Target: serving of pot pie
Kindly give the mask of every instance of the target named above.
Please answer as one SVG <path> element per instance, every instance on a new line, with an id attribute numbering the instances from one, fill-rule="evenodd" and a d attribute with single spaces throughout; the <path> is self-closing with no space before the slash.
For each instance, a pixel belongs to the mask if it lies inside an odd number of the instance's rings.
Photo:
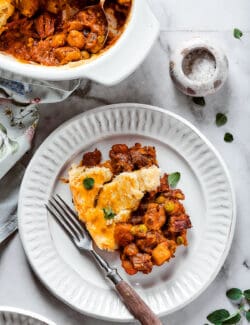
<path id="1" fill-rule="evenodd" d="M 146 274 L 151 272 L 154 264 L 159 266 L 168 261 L 174 256 L 177 246 L 182 245 L 187 246 L 187 229 L 191 227 L 191 222 L 181 201 L 185 198 L 181 190 L 169 188 L 167 173 L 162 175 L 157 162 L 155 148 L 148 146 L 143 147 L 137 143 L 131 148 L 124 144 L 113 145 L 109 153 L 110 160 L 101 163 L 102 155 L 100 151 L 96 149 L 92 152 L 85 153 L 80 165 L 72 165 L 69 171 L 69 183 L 72 194 L 74 205 L 80 219 L 85 225 L 97 246 L 101 249 L 111 251 L 119 250 L 123 267 L 128 274 L 133 275 L 140 271 Z"/>

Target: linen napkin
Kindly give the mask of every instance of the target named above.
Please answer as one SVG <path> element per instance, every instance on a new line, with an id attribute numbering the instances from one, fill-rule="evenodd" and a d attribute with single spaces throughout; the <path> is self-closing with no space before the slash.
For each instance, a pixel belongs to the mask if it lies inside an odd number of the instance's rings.
<path id="1" fill-rule="evenodd" d="M 16 216 L 18 194 L 24 168 L 20 164 L 16 165 L 19 160 L 31 147 L 32 141 L 39 118 L 39 109 L 42 104 L 59 102 L 64 100 L 72 94 L 79 86 L 81 81 L 79 80 L 56 82 L 51 82 L 35 80 L 11 73 L 4 70 L 0 70 L 0 243 L 4 240 L 17 229 L 17 214 Z M 15 164 L 16 166 L 8 173 L 8 172 Z"/>

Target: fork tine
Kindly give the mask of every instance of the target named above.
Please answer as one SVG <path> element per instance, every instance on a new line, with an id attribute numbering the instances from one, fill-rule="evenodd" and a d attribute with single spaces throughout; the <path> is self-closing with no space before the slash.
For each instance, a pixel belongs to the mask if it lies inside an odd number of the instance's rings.
<path id="1" fill-rule="evenodd" d="M 57 203 L 62 209 L 66 209 L 69 215 L 71 220 L 77 228 L 78 230 L 82 232 L 84 228 L 85 231 L 85 229 L 84 225 L 80 222 L 77 215 L 70 207 L 61 197 L 60 195 L 56 194 L 57 200 L 54 196 L 54 199 Z"/>
<path id="2" fill-rule="evenodd" d="M 68 212 L 72 217 L 72 218 L 74 221 L 74 223 L 78 225 L 81 230 L 82 236 L 88 238 L 90 240 L 92 240 L 88 230 L 87 229 L 85 223 L 81 222 L 78 217 L 76 213 L 63 199 L 59 194 L 56 194 L 56 195 L 61 202 L 63 206 Z"/>
<path id="3" fill-rule="evenodd" d="M 49 205 L 45 204 L 46 208 L 50 213 L 63 228 L 68 236 L 69 236 L 72 241 L 72 239 L 74 240 L 76 239 L 74 233 L 72 231 L 60 216 L 56 213 L 55 213 L 53 209 L 51 209 Z"/>
<path id="4" fill-rule="evenodd" d="M 71 230 L 77 239 L 79 239 L 79 240 L 83 237 L 82 232 L 77 229 L 71 221 L 68 215 L 64 210 L 57 206 L 55 199 L 52 197 L 49 201 L 50 205 L 55 209 L 59 216 L 59 218 L 64 220 L 64 221 Z"/>

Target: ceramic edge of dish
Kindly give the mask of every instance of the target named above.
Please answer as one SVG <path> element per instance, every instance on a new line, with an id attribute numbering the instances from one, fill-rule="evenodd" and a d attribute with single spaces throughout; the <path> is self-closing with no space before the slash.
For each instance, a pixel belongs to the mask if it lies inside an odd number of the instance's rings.
<path id="1" fill-rule="evenodd" d="M 135 16 L 134 26 L 130 23 L 125 31 L 123 48 L 120 48 L 120 53 L 113 57 L 109 57 L 103 65 L 100 61 L 96 62 L 98 66 L 89 71 L 84 74 L 85 77 L 103 84 L 109 86 L 116 84 L 123 80 L 136 70 L 138 67 L 144 60 L 150 51 L 156 40 L 159 34 L 160 28 L 158 20 L 154 16 L 146 2 L 142 7 L 136 6 L 136 1 L 133 15 Z M 122 46 L 121 42 L 119 45 Z"/>
<path id="2" fill-rule="evenodd" d="M 81 78 L 88 78 L 94 81 L 110 86 L 119 82 L 135 71 L 137 67 L 141 64 L 151 49 L 159 34 L 160 27 L 158 21 L 153 14 L 149 6 L 145 0 L 133 0 L 132 11 L 126 28 L 121 36 L 113 46 L 98 57 L 97 58 L 83 64 L 75 62 L 70 65 L 55 67 L 50 67 L 33 64 L 22 63 L 8 55 L 0 53 L 0 68 L 28 77 L 36 79 L 49 80 L 55 81 L 70 80 Z"/>
<path id="3" fill-rule="evenodd" d="M 34 312 L 29 311 L 24 309 L 13 307 L 8 306 L 0 305 L 0 314 L 1 312 L 10 313 L 15 313 L 21 316 L 21 317 L 24 316 L 34 318 L 34 319 L 45 323 L 49 325 L 57 325 L 56 323 L 48 319 L 41 315 Z"/>
<path id="4" fill-rule="evenodd" d="M 225 248 L 223 255 L 217 267 L 217 269 L 206 284 L 189 299 L 171 310 L 171 312 L 164 312 L 156 314 L 161 317 L 171 314 L 178 310 L 180 310 L 192 302 L 204 292 L 215 279 L 224 263 L 227 257 L 232 244 L 232 241 L 234 236 L 236 221 L 236 204 L 235 193 L 232 180 L 226 164 L 217 150 L 209 140 L 193 125 L 189 121 L 182 117 L 165 109 L 150 105 L 134 103 L 120 103 L 118 104 L 113 104 L 99 107 L 79 114 L 65 122 L 52 132 L 39 147 L 40 151 L 48 143 L 53 136 L 67 124 L 77 119 L 82 115 L 86 115 L 112 109 L 114 107 L 125 107 L 132 108 L 135 106 L 142 109 L 148 109 L 168 114 L 190 127 L 209 147 L 214 153 L 223 167 L 230 186 L 230 191 L 232 195 L 232 220 L 230 228 L 230 232 L 228 238 L 228 244 Z M 55 293 L 53 291 L 53 295 L 75 310 L 82 314 L 99 319 L 121 323 L 135 321 L 133 317 L 124 319 L 111 318 L 98 316 L 78 309 L 70 305 L 64 298 L 60 297 Z M 22 244 L 30 265 L 34 271 L 36 275 L 47 289 L 51 291 L 47 285 L 39 275 L 28 256 L 27 250 L 23 238 L 22 229 L 22 225 L 20 221 L 20 211 L 19 207 L 20 203 L 20 196 L 19 194 L 18 207 L 18 223 Z M 25 176 L 24 176 L 19 193 L 21 193 L 26 178 L 34 156 L 33 156 L 26 170 Z"/>

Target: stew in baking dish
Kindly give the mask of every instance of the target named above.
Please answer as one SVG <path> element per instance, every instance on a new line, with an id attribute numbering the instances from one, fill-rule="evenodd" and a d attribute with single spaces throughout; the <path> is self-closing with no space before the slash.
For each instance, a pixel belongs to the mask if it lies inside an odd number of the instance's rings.
<path id="1" fill-rule="evenodd" d="M 63 65 L 73 61 L 86 60 L 92 56 L 100 53 L 114 44 L 123 32 L 130 12 L 132 0 L 106 0 L 105 5 L 105 11 L 108 21 L 108 35 L 105 42 L 106 28 L 106 24 L 101 11 L 95 5 L 99 3 L 99 0 L 0 0 L 0 50 L 12 55 L 18 59 L 24 61 L 29 61 L 44 65 L 51 66 Z"/>

